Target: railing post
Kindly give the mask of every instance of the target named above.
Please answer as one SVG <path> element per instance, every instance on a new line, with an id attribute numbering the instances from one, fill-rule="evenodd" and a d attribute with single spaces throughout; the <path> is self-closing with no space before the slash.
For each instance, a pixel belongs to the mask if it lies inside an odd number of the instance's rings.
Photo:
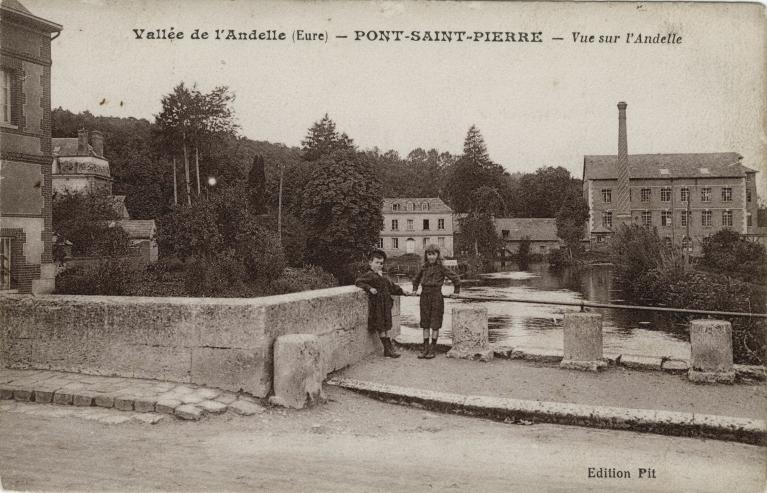
<path id="1" fill-rule="evenodd" d="M 704 319 L 705 320 L 691 320 L 690 327 L 691 359 L 688 377 L 691 381 L 698 383 L 733 383 L 735 376 L 733 365 L 732 336 L 732 327 L 729 321 Z"/>
<path id="2" fill-rule="evenodd" d="M 601 314 L 582 312 L 570 312 L 565 314 L 563 319 L 564 335 L 563 345 L 564 349 L 564 357 L 560 364 L 560 368 L 590 371 L 597 371 L 607 365 L 603 358 L 602 318 Z"/>
<path id="3" fill-rule="evenodd" d="M 492 361 L 494 354 L 488 343 L 488 323 L 487 308 L 468 305 L 461 305 L 452 308 L 452 347 L 446 356 L 451 358 L 476 359 L 483 361 Z"/>

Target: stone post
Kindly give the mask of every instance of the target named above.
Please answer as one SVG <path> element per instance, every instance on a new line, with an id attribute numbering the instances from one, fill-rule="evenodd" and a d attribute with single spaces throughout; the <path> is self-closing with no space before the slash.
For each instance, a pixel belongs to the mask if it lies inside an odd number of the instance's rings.
<path id="1" fill-rule="evenodd" d="M 392 328 L 390 332 L 389 337 L 393 339 L 397 338 L 400 334 L 401 314 L 400 310 L 401 304 L 401 296 L 393 296 L 392 317 Z"/>
<path id="2" fill-rule="evenodd" d="M 733 365 L 732 338 L 731 322 L 719 320 L 692 320 L 690 327 L 691 357 L 688 379 L 697 383 L 733 383 L 735 376 Z"/>
<path id="3" fill-rule="evenodd" d="M 565 313 L 563 320 L 563 327 L 564 338 L 563 342 L 564 356 L 560 364 L 560 368 L 590 371 L 597 371 L 607 365 L 603 358 L 602 315 L 594 313 L 576 312 Z"/>
<path id="4" fill-rule="evenodd" d="M 324 402 L 325 398 L 322 389 L 323 374 L 321 368 L 319 339 L 316 335 L 306 334 L 291 334 L 277 337 L 274 346 L 274 368 L 273 375 L 274 395 L 270 398 L 270 402 L 275 405 L 299 409 L 311 406 Z"/>
<path id="5" fill-rule="evenodd" d="M 452 307 L 452 347 L 446 357 L 468 359 L 478 359 L 482 361 L 489 361 L 493 359 L 493 352 L 488 343 L 488 317 L 486 308 L 467 305 Z"/>

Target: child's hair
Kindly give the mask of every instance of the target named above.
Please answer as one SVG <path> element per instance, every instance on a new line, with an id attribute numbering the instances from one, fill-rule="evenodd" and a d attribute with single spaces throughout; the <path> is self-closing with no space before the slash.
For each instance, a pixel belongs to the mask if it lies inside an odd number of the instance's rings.
<path id="1" fill-rule="evenodd" d="M 428 256 L 427 258 L 428 253 L 436 253 L 437 257 L 436 261 L 437 263 L 441 263 L 442 259 L 441 260 L 441 255 L 439 247 L 435 244 L 429 244 L 426 248 L 424 252 L 424 263 L 428 265 Z"/>
<path id="2" fill-rule="evenodd" d="M 386 253 L 382 250 L 378 249 L 374 249 L 370 254 L 369 257 L 369 261 L 371 261 L 376 258 L 379 258 L 385 261 L 387 257 Z"/>

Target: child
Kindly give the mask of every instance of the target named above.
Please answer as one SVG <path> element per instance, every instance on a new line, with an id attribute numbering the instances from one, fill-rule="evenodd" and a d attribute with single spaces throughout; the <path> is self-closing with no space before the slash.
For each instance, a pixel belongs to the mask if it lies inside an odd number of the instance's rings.
<path id="1" fill-rule="evenodd" d="M 419 284 L 423 285 L 420 302 L 420 325 L 423 330 L 423 349 L 417 358 L 424 359 L 431 359 L 435 357 L 435 349 L 437 342 L 439 330 L 442 324 L 444 308 L 444 303 L 441 290 L 445 277 L 449 278 L 454 286 L 454 296 L 460 293 L 460 277 L 443 266 L 438 245 L 431 244 L 426 248 L 424 256 L 424 265 L 413 280 L 413 293 L 417 292 Z M 431 328 L 431 339 L 429 334 Z"/>
<path id="2" fill-rule="evenodd" d="M 368 303 L 369 307 L 368 326 L 369 330 L 378 332 L 379 336 L 384 347 L 384 357 L 397 358 L 401 356 L 394 348 L 388 334 L 392 326 L 392 317 L 391 312 L 393 304 L 392 294 L 401 295 L 407 294 L 400 287 L 384 277 L 382 271 L 386 256 L 382 250 L 374 250 L 370 256 L 369 264 L 370 268 L 357 279 L 355 284 L 369 293 Z"/>

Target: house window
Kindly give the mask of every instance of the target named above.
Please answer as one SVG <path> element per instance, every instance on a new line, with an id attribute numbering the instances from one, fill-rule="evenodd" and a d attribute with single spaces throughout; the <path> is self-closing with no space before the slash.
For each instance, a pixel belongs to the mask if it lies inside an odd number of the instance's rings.
<path id="1" fill-rule="evenodd" d="M 392 249 L 399 249 L 399 243 L 398 238 L 392 238 Z"/>
<path id="2" fill-rule="evenodd" d="M 445 244 L 445 238 L 443 237 L 438 237 L 438 245 L 440 248 L 444 248 Z"/>
<path id="3" fill-rule="evenodd" d="M 641 202 L 649 202 L 651 197 L 651 189 L 649 188 L 642 188 L 640 191 L 640 196 Z"/>
<path id="4" fill-rule="evenodd" d="M 429 220 L 428 219 L 424 219 L 423 222 L 423 230 L 429 230 L 430 228 Z"/>
<path id="5" fill-rule="evenodd" d="M 747 226 L 750 227 L 752 226 L 752 217 L 751 213 L 747 213 L 747 217 L 746 215 L 747 221 Z"/>
<path id="6" fill-rule="evenodd" d="M 394 212 L 400 211 L 400 204 L 398 203 L 393 203 L 391 207 L 392 207 L 392 211 L 396 211 Z"/>
<path id="7" fill-rule="evenodd" d="M 661 214 L 661 225 L 664 226 L 672 226 L 672 212 L 670 211 L 662 211 Z"/>
<path id="8" fill-rule="evenodd" d="M 423 247 L 424 249 L 429 245 L 430 239 L 429 237 L 424 237 L 423 240 Z"/>
<path id="9" fill-rule="evenodd" d="M 411 202 L 408 205 L 408 210 L 413 211 L 415 211 L 415 203 Z"/>
<path id="10" fill-rule="evenodd" d="M 606 228 L 611 228 L 613 223 L 612 220 L 612 212 L 610 211 L 606 211 L 608 212 L 603 212 L 602 217 L 602 226 Z"/>
<path id="11" fill-rule="evenodd" d="M 712 211 L 708 210 L 706 210 L 701 213 L 702 226 L 707 227 L 711 227 L 712 225 Z"/>
<path id="12" fill-rule="evenodd" d="M 391 222 L 391 229 L 392 231 L 396 231 L 399 229 L 398 226 L 398 221 L 397 219 L 393 219 Z"/>
<path id="13" fill-rule="evenodd" d="M 705 187 L 701 189 L 701 202 L 710 202 L 711 200 L 711 188 L 709 187 Z"/>
<path id="14" fill-rule="evenodd" d="M 647 226 L 653 225 L 652 224 L 652 215 L 651 211 L 642 211 L 641 216 L 642 225 Z"/>
<path id="15" fill-rule="evenodd" d="M 689 198 L 690 192 L 688 187 L 684 187 L 680 188 L 680 200 L 683 202 L 688 202 Z"/>
<path id="16" fill-rule="evenodd" d="M 424 211 L 428 211 L 429 209 L 429 204 L 426 202 L 422 202 L 421 205 L 421 210 Z"/>
<path id="17" fill-rule="evenodd" d="M 751 202 L 752 200 L 752 196 L 751 191 L 752 190 L 748 189 L 746 191 L 746 198 L 747 202 Z"/>
<path id="18" fill-rule="evenodd" d="M 438 219 L 438 229 L 440 230 L 444 230 L 445 228 L 445 224 L 444 219 Z"/>
<path id="19" fill-rule="evenodd" d="M 611 189 L 603 189 L 601 190 L 603 201 L 603 202 L 608 203 L 612 202 L 611 201 Z"/>
<path id="20" fill-rule="evenodd" d="M 732 188 L 730 187 L 723 187 L 721 193 L 722 191 L 722 201 L 725 202 L 731 202 L 732 200 Z"/>
<path id="21" fill-rule="evenodd" d="M 0 80 L 0 84 L 2 85 L 0 95 L 0 107 L 1 105 L 0 113 L 1 123 L 12 124 L 13 82 L 12 72 L 6 69 L 1 69 Z"/>
<path id="22" fill-rule="evenodd" d="M 671 202 L 672 190 L 670 187 L 662 187 L 660 191 L 661 202 Z"/>
<path id="23" fill-rule="evenodd" d="M 379 248 L 382 249 L 384 244 L 383 239 L 384 238 L 379 238 L 376 245 L 378 249 Z"/>
<path id="24" fill-rule="evenodd" d="M 408 219 L 407 222 L 407 230 L 411 231 L 414 230 L 414 223 L 413 219 Z"/>
<path id="25" fill-rule="evenodd" d="M 691 212 L 692 211 L 682 211 L 681 214 L 681 218 L 680 222 L 681 226 L 687 226 L 692 224 L 691 217 L 692 219 Z"/>
<path id="26" fill-rule="evenodd" d="M 504 239 L 508 239 L 510 234 L 510 231 L 508 230 L 502 230 L 502 238 Z"/>
<path id="27" fill-rule="evenodd" d="M 5 237 L 0 238 L 0 290 L 6 290 L 10 289 L 11 283 L 11 238 Z"/>
<path id="28" fill-rule="evenodd" d="M 732 227 L 733 223 L 733 212 L 729 210 L 726 210 L 722 212 L 722 226 L 725 227 Z"/>

